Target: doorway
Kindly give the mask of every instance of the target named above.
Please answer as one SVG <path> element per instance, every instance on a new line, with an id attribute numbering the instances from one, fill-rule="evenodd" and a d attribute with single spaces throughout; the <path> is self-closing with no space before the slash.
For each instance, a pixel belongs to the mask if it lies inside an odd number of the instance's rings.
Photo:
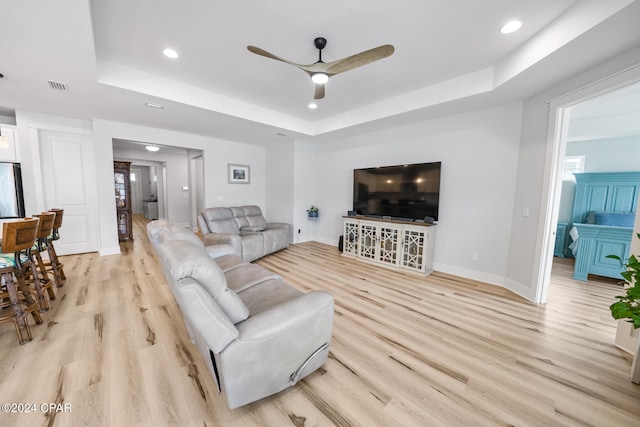
<path id="1" fill-rule="evenodd" d="M 113 139 L 112 143 L 114 159 L 123 160 L 132 162 L 132 174 L 135 169 L 140 170 L 141 187 L 139 199 L 141 203 L 140 209 L 135 212 L 145 212 L 142 204 L 145 200 L 150 201 L 157 201 L 158 213 L 158 218 L 171 221 L 174 225 L 195 228 L 196 224 L 195 220 L 198 204 L 191 201 L 199 201 L 198 194 L 204 190 L 204 169 L 201 165 L 202 159 L 202 150 L 198 150 L 181 147 L 157 144 L 151 141 L 147 142 L 117 139 Z M 147 146 L 154 146 L 155 150 L 148 150 Z M 133 193 L 132 201 L 137 199 Z M 132 193 L 134 192 L 133 185 L 132 180 Z M 194 162 L 191 160 L 200 158 Z"/>
<path id="2" fill-rule="evenodd" d="M 548 199 L 545 222 L 543 250 L 536 291 L 536 303 L 546 303 L 553 261 L 556 232 L 561 206 L 562 186 L 564 171 L 564 160 L 567 153 L 572 112 L 579 111 L 587 102 L 596 106 L 600 100 L 602 104 L 598 108 L 603 112 L 609 111 L 609 116 L 600 123 L 612 122 L 611 113 L 618 105 L 608 103 L 621 91 L 636 92 L 640 95 L 640 70 L 635 69 L 624 72 L 611 77 L 552 101 L 550 107 L 549 134 L 549 144 L 552 151 Z M 638 111 L 634 113 L 640 115 L 640 97 L 631 105 Z M 592 127 L 592 132 L 596 132 L 595 120 L 592 116 L 588 121 Z M 636 135 L 640 135 L 640 129 L 638 129 Z"/>

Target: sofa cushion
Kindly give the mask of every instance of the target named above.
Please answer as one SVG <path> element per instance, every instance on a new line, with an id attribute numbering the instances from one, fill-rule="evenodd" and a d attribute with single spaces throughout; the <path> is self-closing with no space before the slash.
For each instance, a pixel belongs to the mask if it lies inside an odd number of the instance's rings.
<path id="1" fill-rule="evenodd" d="M 241 235 L 247 233 L 252 233 L 261 232 L 265 230 L 265 228 L 261 226 L 244 226 L 240 228 Z"/>
<path id="2" fill-rule="evenodd" d="M 233 211 L 229 208 L 223 207 L 217 207 L 213 208 L 203 209 L 202 214 L 206 222 L 210 232 L 234 234 L 239 235 L 240 233 L 238 225 L 234 217 Z"/>
<path id="3" fill-rule="evenodd" d="M 249 263 L 243 260 L 242 258 L 234 254 L 230 254 L 214 259 L 224 273 L 240 266 L 246 265 Z"/>
<path id="4" fill-rule="evenodd" d="M 237 294 L 248 308 L 252 316 L 256 315 L 259 313 L 277 305 L 295 298 L 303 294 L 303 292 L 287 284 L 281 279 L 271 279 L 261 283 L 257 286 L 253 286 Z"/>
<path id="5" fill-rule="evenodd" d="M 237 223 L 240 228 L 248 226 L 258 226 L 263 228 L 263 229 L 267 227 L 266 219 L 264 217 L 259 206 L 251 205 L 247 206 L 235 207 L 229 208 L 232 210 Z"/>
<path id="6" fill-rule="evenodd" d="M 256 264 L 247 263 L 247 264 L 230 270 L 224 273 L 227 280 L 228 287 L 237 293 L 241 292 L 249 288 L 271 279 L 279 279 L 280 276 Z"/>
<path id="7" fill-rule="evenodd" d="M 216 262 L 203 251 L 201 247 L 185 240 L 175 240 L 161 243 L 157 249 L 163 264 L 167 266 L 172 277 L 177 282 L 185 278 L 191 278 L 200 284 L 234 324 L 246 319 L 249 315 L 249 311 L 237 294 L 227 287 L 226 277 Z"/>

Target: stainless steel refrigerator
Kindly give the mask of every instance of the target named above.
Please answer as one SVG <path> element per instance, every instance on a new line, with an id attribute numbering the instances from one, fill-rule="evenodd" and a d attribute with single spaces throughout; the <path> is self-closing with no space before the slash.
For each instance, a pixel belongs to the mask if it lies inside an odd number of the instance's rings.
<path id="1" fill-rule="evenodd" d="M 0 162 L 0 219 L 15 218 L 25 218 L 24 201 L 20 163 L 14 163 Z"/>

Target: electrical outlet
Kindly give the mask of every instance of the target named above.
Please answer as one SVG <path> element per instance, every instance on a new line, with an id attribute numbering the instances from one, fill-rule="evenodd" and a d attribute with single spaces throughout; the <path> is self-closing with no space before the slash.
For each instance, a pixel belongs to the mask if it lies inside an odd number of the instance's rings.
<path id="1" fill-rule="evenodd" d="M 472 255 L 472 260 L 478 261 L 477 260 L 479 259 L 479 255 L 478 252 L 473 252 Z"/>

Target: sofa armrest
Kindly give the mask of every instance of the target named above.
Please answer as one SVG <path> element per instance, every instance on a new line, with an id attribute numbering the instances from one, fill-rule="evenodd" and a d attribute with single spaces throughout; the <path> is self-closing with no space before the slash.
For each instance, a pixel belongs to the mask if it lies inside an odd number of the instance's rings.
<path id="1" fill-rule="evenodd" d="M 239 332 L 239 341 L 244 343 L 266 340 L 295 328 L 317 317 L 330 313 L 331 319 L 333 318 L 333 308 L 334 300 L 332 295 L 323 291 L 314 291 L 277 305 L 254 316 L 250 317 L 244 321 L 235 325 Z M 332 321 L 327 324 L 328 331 L 332 329 Z"/>
<path id="2" fill-rule="evenodd" d="M 237 255 L 235 248 L 229 244 L 215 244 L 211 245 L 205 246 L 205 250 L 211 258 L 216 259 L 226 255 L 231 255 L 229 254 Z"/>
<path id="3" fill-rule="evenodd" d="M 213 233 L 206 234 L 202 236 L 202 240 L 205 246 L 220 245 L 230 245 L 233 249 L 233 253 L 239 256 L 242 256 L 242 241 L 241 236 L 234 234 L 221 233 L 211 232 Z"/>
<path id="4" fill-rule="evenodd" d="M 201 214 L 197 216 L 197 223 L 198 231 L 203 235 L 210 233 L 210 230 L 203 215 Z"/>
<path id="5" fill-rule="evenodd" d="M 224 388 L 230 408 L 234 408 L 283 390 L 320 367 L 327 360 L 332 333 L 334 310 L 334 301 L 332 295 L 323 291 L 315 291 L 276 305 L 249 318 L 235 325 L 239 332 L 238 339 L 230 343 L 220 355 Z"/>
<path id="6" fill-rule="evenodd" d="M 266 229 L 273 229 L 284 228 L 288 229 L 290 228 L 290 224 L 286 223 L 267 223 L 267 225 Z"/>
<path id="7" fill-rule="evenodd" d="M 239 332 L 220 308 L 219 306 L 211 301 L 211 297 L 200 285 L 189 279 L 177 285 L 179 296 L 179 307 L 189 330 L 194 332 L 198 336 L 192 338 L 197 343 L 204 341 L 208 348 L 217 353 L 221 352 L 228 344 L 237 339 Z"/>

